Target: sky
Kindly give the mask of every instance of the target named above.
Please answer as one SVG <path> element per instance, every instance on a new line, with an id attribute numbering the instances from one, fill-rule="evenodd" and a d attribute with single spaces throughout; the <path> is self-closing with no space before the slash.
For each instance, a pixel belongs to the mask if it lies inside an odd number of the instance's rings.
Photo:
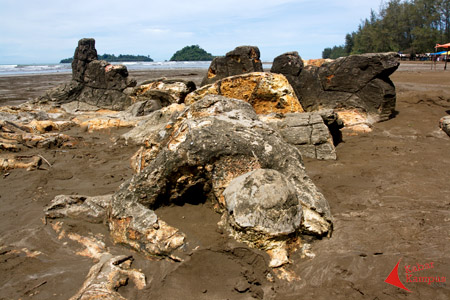
<path id="1" fill-rule="evenodd" d="M 61 59 L 72 57 L 79 39 L 84 38 L 95 38 L 98 54 L 121 54 L 148 55 L 156 61 L 169 60 L 175 52 L 189 45 L 197 45 L 214 55 L 224 55 L 238 46 L 245 45 L 257 46 L 260 50 L 262 61 L 272 61 L 274 57 L 289 51 L 297 51 L 303 59 L 320 58 L 324 48 L 344 44 L 345 35 L 356 30 L 363 19 L 369 17 L 371 8 L 378 12 L 382 0 L 195 0 L 69 0 L 0 0 L 0 64 L 58 63 Z"/>

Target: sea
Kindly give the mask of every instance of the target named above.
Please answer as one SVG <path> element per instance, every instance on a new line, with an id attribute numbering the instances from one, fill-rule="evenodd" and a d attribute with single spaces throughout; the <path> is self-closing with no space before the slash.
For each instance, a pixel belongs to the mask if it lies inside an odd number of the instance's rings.
<path id="1" fill-rule="evenodd" d="M 0 76 L 25 75 L 37 74 L 72 73 L 71 64 L 67 63 L 60 63 L 58 64 L 0 64 Z M 111 63 L 114 64 L 121 64 L 126 66 L 128 70 L 147 70 L 170 69 L 208 69 L 210 65 L 211 61 L 186 61 L 178 62 L 167 61 L 163 62 L 125 62 Z"/>

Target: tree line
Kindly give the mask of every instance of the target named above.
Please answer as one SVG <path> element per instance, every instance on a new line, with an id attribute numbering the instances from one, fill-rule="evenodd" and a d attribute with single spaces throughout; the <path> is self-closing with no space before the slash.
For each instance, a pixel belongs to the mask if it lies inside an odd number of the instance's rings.
<path id="1" fill-rule="evenodd" d="M 105 60 L 109 62 L 136 62 L 140 61 L 149 62 L 153 62 L 153 59 L 148 55 L 149 56 L 139 55 L 131 55 L 127 54 L 123 55 L 121 54 L 117 56 L 113 54 L 104 54 L 102 55 L 98 55 L 98 60 Z M 73 60 L 73 56 L 72 58 L 69 58 L 63 59 L 59 62 L 61 63 L 71 63 Z"/>
<path id="2" fill-rule="evenodd" d="M 384 52 L 394 51 L 399 52 L 413 56 L 417 54 L 434 52 L 436 43 L 442 44 L 450 42 L 450 0 L 391 0 L 382 4 L 378 13 L 371 9 L 370 17 L 363 20 L 356 31 L 351 33 L 346 34 L 344 45 L 336 46 L 329 48 L 325 48 L 322 53 L 322 58 L 336 58 L 353 54 Z"/>

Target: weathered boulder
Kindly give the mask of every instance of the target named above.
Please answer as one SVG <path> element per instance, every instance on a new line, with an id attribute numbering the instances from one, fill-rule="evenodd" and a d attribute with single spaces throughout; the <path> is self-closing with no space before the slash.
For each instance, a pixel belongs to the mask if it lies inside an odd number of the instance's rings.
<path id="1" fill-rule="evenodd" d="M 96 49 L 95 48 L 95 40 L 92 38 L 84 38 L 78 41 L 78 45 L 76 49 L 74 54 L 74 58 L 72 62 L 72 78 L 74 81 L 83 82 L 84 80 L 84 74 L 86 70 L 88 64 L 98 58 Z"/>
<path id="2" fill-rule="evenodd" d="M 301 104 L 306 111 L 314 111 L 326 108 L 340 110 L 358 110 L 368 123 L 387 120 L 394 114 L 396 98 L 395 87 L 389 77 L 399 66 L 396 53 L 378 53 L 374 54 L 353 55 L 324 63 L 319 67 L 311 65 L 304 67 L 298 76 L 290 76 L 288 79 L 295 91 Z M 273 70 L 284 74 L 291 75 L 290 70 L 280 69 Z M 293 65 L 299 59 L 293 56 L 283 55 L 286 59 L 291 57 Z"/>
<path id="3" fill-rule="evenodd" d="M 287 78 L 292 76 L 294 77 L 298 77 L 303 68 L 304 64 L 302 59 L 296 51 L 288 52 L 278 56 L 274 60 L 270 72 L 282 74 L 286 76 Z"/>
<path id="4" fill-rule="evenodd" d="M 220 95 L 230 98 L 243 100 L 251 104 L 255 110 L 257 114 L 300 112 L 304 112 L 296 96 L 294 91 L 285 76 L 278 74 L 263 72 L 254 72 L 251 73 L 227 77 L 220 80 L 211 85 L 205 86 L 189 94 L 185 99 L 185 103 L 189 105 L 201 99 L 206 95 Z"/>
<path id="5" fill-rule="evenodd" d="M 287 177 L 275 170 L 267 169 L 257 169 L 233 179 L 223 193 L 226 205 L 225 222 L 225 226 L 234 237 L 238 240 L 248 244 L 253 247 L 268 250 L 278 249 L 277 254 L 283 253 L 282 258 L 278 254 L 275 258 L 273 255 L 270 264 L 271 267 L 277 267 L 288 262 L 288 255 L 285 242 L 289 239 L 289 235 L 295 235 L 300 228 L 302 217 L 302 208 L 296 191 Z"/>
<path id="6" fill-rule="evenodd" d="M 223 193 L 226 205 L 230 225 L 239 230 L 245 230 L 247 234 L 252 231 L 266 235 L 270 238 L 275 238 L 282 235 L 288 235 L 295 232 L 299 229 L 302 218 L 302 208 L 296 190 L 285 176 L 276 170 L 268 169 L 258 169 L 253 171 L 246 173 L 232 180 Z M 257 239 L 259 242 L 260 238 L 258 235 Z"/>
<path id="7" fill-rule="evenodd" d="M 103 60 L 94 60 L 88 64 L 84 74 L 83 82 L 87 88 L 88 87 L 95 89 L 113 90 L 122 91 L 128 87 L 136 84 L 136 82 L 131 82 L 128 76 L 128 71 L 125 65 L 113 65 Z"/>
<path id="8" fill-rule="evenodd" d="M 133 116 L 142 116 L 147 115 L 164 107 L 174 104 L 179 104 L 183 103 L 187 95 L 196 89 L 195 83 L 191 81 L 177 80 L 170 80 L 163 78 L 154 80 L 146 81 L 136 87 L 130 92 L 130 96 L 134 104 L 127 109 Z"/>
<path id="9" fill-rule="evenodd" d="M 222 193 L 234 178 L 257 169 L 273 169 L 284 175 L 289 184 L 296 194 L 304 213 L 300 227 L 301 231 L 321 236 L 326 235 L 331 231 L 331 216 L 328 203 L 306 174 L 300 152 L 294 147 L 285 142 L 277 132 L 260 120 L 251 105 L 243 101 L 215 95 L 209 95 L 188 107 L 167 126 L 160 130 L 152 143 L 159 144 L 156 146 L 147 144 L 148 150 L 153 152 L 149 160 L 142 161 L 143 170 L 123 184 L 118 192 L 114 194 L 109 215 L 110 232 L 114 240 L 128 245 L 148 255 L 162 255 L 177 246 L 181 246 L 183 242 L 182 237 L 174 232 L 174 239 L 170 249 L 155 249 L 154 243 L 160 227 L 154 225 L 157 218 L 153 210 L 161 206 L 191 201 L 200 202 L 208 199 L 215 202 L 219 210 L 226 211 L 226 200 Z"/>
<path id="10" fill-rule="evenodd" d="M 450 136 L 450 116 L 445 116 L 440 119 L 440 123 L 439 124 L 440 128 Z"/>
<path id="11" fill-rule="evenodd" d="M 336 153 L 332 136 L 329 129 L 325 123 L 323 117 L 318 113 L 299 113 L 277 114 L 273 114 L 261 116 L 261 120 L 270 125 L 279 132 L 286 142 L 293 145 L 299 149 L 303 156 L 313 158 L 325 160 L 336 159 Z M 326 115 L 330 121 L 333 119 L 329 116 L 331 113 Z"/>
<path id="12" fill-rule="evenodd" d="M 260 59 L 260 52 L 257 46 L 240 46 L 229 52 L 223 57 L 217 57 L 212 61 L 207 73 L 200 86 L 208 85 L 226 77 L 253 72 L 263 72 L 263 68 Z"/>
<path id="13" fill-rule="evenodd" d="M 128 78 L 128 72 L 126 67 L 122 65 L 112 65 L 105 61 L 97 60 L 97 53 L 94 39 L 81 39 L 75 51 L 74 58 L 72 65 L 72 81 L 49 90 L 46 94 L 38 98 L 35 102 L 49 102 L 58 105 L 74 101 L 86 103 L 100 108 L 104 108 L 116 110 L 123 110 L 132 104 L 132 99 L 127 95 L 126 90 L 136 85 L 136 81 Z"/>
<path id="14" fill-rule="evenodd" d="M 196 86 L 194 82 L 190 81 L 161 78 L 161 79 L 146 81 L 134 88 L 130 95 L 133 98 L 134 102 L 146 100 L 153 99 L 152 91 L 155 91 L 166 94 L 166 101 L 170 104 L 161 103 L 165 106 L 174 103 L 183 103 L 187 95 L 192 92 L 196 90 Z"/>

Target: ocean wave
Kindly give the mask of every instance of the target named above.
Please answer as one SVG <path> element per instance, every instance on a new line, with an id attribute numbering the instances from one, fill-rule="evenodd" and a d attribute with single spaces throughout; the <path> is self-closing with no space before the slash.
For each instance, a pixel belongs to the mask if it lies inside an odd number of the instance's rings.
<path id="1" fill-rule="evenodd" d="M 0 76 L 13 75 L 40 74 L 63 73 L 71 73 L 71 64 L 63 63 L 65 64 L 8 64 L 0 65 Z M 208 69 L 211 62 L 209 61 L 184 61 L 180 62 L 168 61 L 162 62 L 114 62 L 113 65 L 125 65 L 128 70 L 150 70 L 154 69 L 158 70 L 165 69 L 185 69 L 189 68 L 196 69 Z"/>
<path id="2" fill-rule="evenodd" d="M 0 75 L 10 75 L 33 74 L 57 73 L 65 72 L 66 74 L 71 72 L 71 64 L 17 64 L 13 65 L 12 63 L 8 65 L 0 65 Z"/>
<path id="3" fill-rule="evenodd" d="M 204 69 L 208 69 L 211 62 L 209 61 L 188 61 L 190 62 L 183 61 L 179 62 L 171 61 L 166 61 L 162 62 L 126 62 L 122 63 L 118 62 L 112 64 L 122 64 L 126 66 L 130 70 L 163 69 L 181 69 L 185 68 Z"/>

